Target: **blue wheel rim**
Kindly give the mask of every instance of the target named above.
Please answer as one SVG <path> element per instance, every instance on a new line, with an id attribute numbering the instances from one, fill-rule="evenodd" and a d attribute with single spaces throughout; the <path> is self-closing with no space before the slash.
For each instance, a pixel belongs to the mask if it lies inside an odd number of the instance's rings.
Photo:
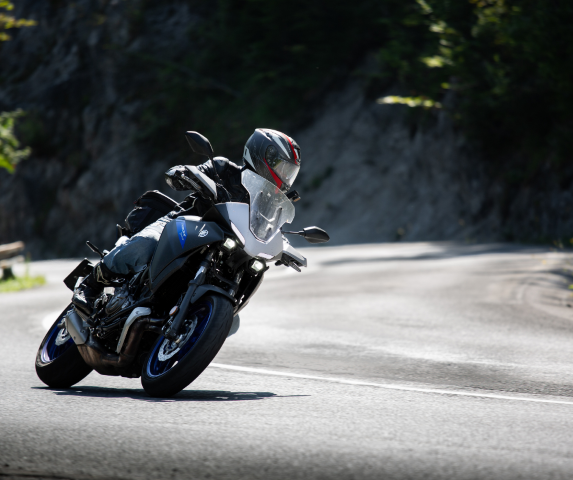
<path id="1" fill-rule="evenodd" d="M 213 307 L 210 302 L 204 301 L 193 305 L 188 313 L 188 317 L 195 314 L 197 317 L 197 324 L 191 336 L 176 354 L 165 360 L 159 360 L 159 353 L 162 345 L 165 340 L 165 336 L 160 336 L 152 349 L 146 364 L 146 372 L 147 376 L 153 378 L 162 376 L 170 370 L 190 352 L 202 336 L 205 330 L 212 319 Z"/>
<path id="2" fill-rule="evenodd" d="M 65 331 L 65 327 L 58 327 L 65 314 L 61 314 L 57 321 L 52 326 L 48 332 L 46 341 L 44 343 L 41 354 L 42 363 L 46 364 L 52 362 L 59 357 L 75 344 L 70 336 L 67 341 L 61 343 L 61 339 Z"/>

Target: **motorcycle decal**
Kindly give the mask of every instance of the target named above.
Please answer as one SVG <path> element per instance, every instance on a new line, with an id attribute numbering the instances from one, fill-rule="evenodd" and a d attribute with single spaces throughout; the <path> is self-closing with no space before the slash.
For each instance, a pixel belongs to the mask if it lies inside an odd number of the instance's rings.
<path id="1" fill-rule="evenodd" d="M 203 237 L 207 236 L 209 232 L 207 231 L 209 230 L 203 230 L 199 232 L 198 236 L 202 238 Z"/>
<path id="2" fill-rule="evenodd" d="M 176 223 L 178 235 L 180 242 L 182 248 L 184 248 L 185 241 L 187 236 L 186 227 L 186 223 L 184 218 L 176 218 Z"/>

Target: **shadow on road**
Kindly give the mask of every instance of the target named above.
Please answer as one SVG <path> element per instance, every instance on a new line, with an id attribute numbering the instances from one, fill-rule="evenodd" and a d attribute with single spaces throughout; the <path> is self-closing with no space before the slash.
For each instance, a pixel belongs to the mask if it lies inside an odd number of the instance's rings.
<path id="1" fill-rule="evenodd" d="M 32 387 L 33 389 L 51 391 L 57 395 L 99 398 L 127 398 L 151 402 L 195 401 L 211 401 L 215 402 L 228 401 L 236 401 L 259 400 L 270 398 L 301 397 L 309 395 L 292 395 L 280 396 L 270 392 L 242 392 L 199 390 L 185 390 L 169 398 L 155 398 L 151 397 L 142 389 L 123 389 L 103 387 L 80 386 L 67 389 L 57 389 L 46 387 Z"/>

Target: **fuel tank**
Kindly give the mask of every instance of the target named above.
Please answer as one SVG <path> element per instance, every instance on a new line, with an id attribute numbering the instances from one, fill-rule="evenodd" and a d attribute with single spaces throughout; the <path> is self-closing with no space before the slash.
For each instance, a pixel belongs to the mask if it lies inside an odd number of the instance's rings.
<path id="1" fill-rule="evenodd" d="M 150 266 L 150 274 L 152 285 L 156 281 L 159 276 L 176 260 L 186 256 L 199 247 L 213 243 L 224 239 L 224 234 L 221 228 L 215 222 L 203 221 L 200 217 L 192 216 L 181 216 L 168 223 L 163 230 Z"/>

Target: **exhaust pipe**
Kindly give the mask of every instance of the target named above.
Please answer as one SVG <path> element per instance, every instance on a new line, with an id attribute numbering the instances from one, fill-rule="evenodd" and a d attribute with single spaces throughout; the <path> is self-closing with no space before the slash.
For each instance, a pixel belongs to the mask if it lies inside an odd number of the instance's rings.
<path id="1" fill-rule="evenodd" d="M 87 324 L 77 312 L 75 308 L 73 308 L 65 314 L 64 320 L 66 328 L 76 345 L 80 345 L 85 343 L 89 337 L 89 329 Z"/>
<path id="2" fill-rule="evenodd" d="M 78 350 L 85 362 L 97 371 L 105 375 L 120 375 L 114 369 L 126 367 L 134 361 L 142 336 L 145 331 L 161 332 L 161 327 L 164 323 L 164 319 L 154 319 L 147 317 L 139 319 L 131 326 L 122 350 L 119 354 L 110 352 L 92 335 L 82 344 L 78 345 Z"/>

